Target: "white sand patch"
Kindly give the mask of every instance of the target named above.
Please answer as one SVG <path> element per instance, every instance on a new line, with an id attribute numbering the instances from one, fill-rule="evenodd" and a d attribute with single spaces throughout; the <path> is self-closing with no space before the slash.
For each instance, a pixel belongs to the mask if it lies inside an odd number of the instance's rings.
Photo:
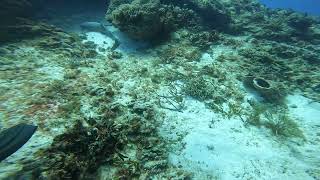
<path id="1" fill-rule="evenodd" d="M 117 47 L 117 50 L 125 54 L 128 53 L 136 52 L 139 50 L 147 48 L 149 45 L 147 42 L 139 41 L 134 40 L 129 37 L 118 29 L 113 26 L 106 26 L 107 30 L 119 41 L 119 47 Z M 90 41 L 94 42 L 97 46 L 96 51 L 101 54 L 107 54 L 104 52 L 100 50 L 102 49 L 107 49 L 105 50 L 111 49 L 114 45 L 115 41 L 110 37 L 99 32 L 88 32 L 86 33 L 85 34 L 87 39 L 82 42 L 84 43 Z"/>
<path id="2" fill-rule="evenodd" d="M 200 58 L 200 63 L 206 64 L 210 64 L 214 62 L 214 61 L 210 54 L 208 53 L 203 53 L 201 59 Z"/>
<path id="3" fill-rule="evenodd" d="M 263 128 L 257 128 L 253 126 L 245 128 L 241 120 L 236 118 L 226 119 L 206 108 L 203 103 L 193 99 L 186 99 L 186 108 L 182 113 L 168 110 L 162 110 L 165 114 L 164 124 L 161 132 L 165 137 L 178 139 L 177 146 L 171 150 L 170 157 L 171 163 L 194 173 L 195 175 L 194 179 L 213 179 L 215 178 L 228 180 L 233 179 L 314 179 L 306 172 L 314 166 L 298 157 L 292 151 L 292 147 L 282 143 L 268 131 Z M 179 140 L 179 136 L 184 138 Z"/>
<path id="4" fill-rule="evenodd" d="M 222 55 L 226 54 L 227 53 L 233 52 L 234 50 L 228 46 L 222 45 L 219 45 L 211 47 L 211 52 L 212 50 L 211 57 L 211 58 L 215 60 L 217 58 Z"/>
<path id="5" fill-rule="evenodd" d="M 320 103 L 314 101 L 303 96 L 296 94 L 294 95 L 289 95 L 287 98 L 288 103 L 291 114 L 295 116 L 296 117 L 303 119 L 303 120 L 305 123 L 314 124 L 319 124 L 320 126 Z"/>
<path id="6" fill-rule="evenodd" d="M 320 179 L 320 103 L 312 101 L 312 100 L 300 95 L 297 94 L 293 95 L 288 95 L 287 99 L 289 107 L 289 112 L 292 117 L 296 118 L 296 122 L 300 125 L 299 126 L 303 131 L 307 142 L 302 146 L 295 146 L 293 149 L 293 154 L 298 158 L 307 163 L 312 165 L 318 172 L 318 179 Z"/>
<path id="7" fill-rule="evenodd" d="M 109 37 L 99 32 L 87 32 L 85 34 L 87 38 L 87 39 L 82 42 L 84 43 L 90 41 L 94 42 L 97 45 L 96 50 L 97 52 L 101 54 L 106 54 L 100 49 L 111 49 L 113 46 L 115 42 Z"/>

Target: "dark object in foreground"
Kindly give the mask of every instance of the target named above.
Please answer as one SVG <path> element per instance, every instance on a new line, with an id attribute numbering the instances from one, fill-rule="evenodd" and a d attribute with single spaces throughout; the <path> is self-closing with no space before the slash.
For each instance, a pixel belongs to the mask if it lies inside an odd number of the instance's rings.
<path id="1" fill-rule="evenodd" d="M 0 133 L 0 162 L 17 151 L 19 149 L 30 139 L 35 132 L 37 128 L 37 126 L 30 125 L 22 123 L 15 126 L 9 128 L 5 130 Z"/>

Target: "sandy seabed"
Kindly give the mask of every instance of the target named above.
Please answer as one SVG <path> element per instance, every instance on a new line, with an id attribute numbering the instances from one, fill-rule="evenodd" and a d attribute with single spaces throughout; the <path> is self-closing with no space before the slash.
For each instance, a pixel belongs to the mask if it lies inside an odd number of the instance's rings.
<path id="1" fill-rule="evenodd" d="M 236 117 L 227 118 L 207 107 L 205 103 L 187 96 L 184 97 L 185 107 L 181 112 L 157 107 L 157 111 L 163 119 L 162 124 L 159 128 L 160 134 L 171 143 L 169 153 L 169 163 L 193 174 L 195 179 L 298 179 L 319 179 L 320 156 L 320 103 L 315 102 L 297 93 L 293 93 L 285 98 L 289 108 L 289 116 L 298 119 L 297 123 L 301 128 L 307 140 L 304 142 L 292 140 L 282 141 L 271 133 L 269 129 L 252 126 L 245 126 L 241 119 Z M 117 83 L 122 84 L 121 94 L 117 95 L 117 99 L 123 103 L 130 101 L 128 95 L 133 91 L 142 88 L 141 81 L 148 81 L 149 77 L 137 75 L 135 69 L 129 69 L 139 66 L 153 72 L 153 63 L 159 59 L 153 51 L 147 55 L 139 53 L 139 49 L 146 47 L 144 43 L 137 43 L 127 38 L 115 29 L 111 29 L 120 39 L 121 45 L 116 51 L 123 55 L 120 59 L 115 60 L 120 67 L 114 76 Z M 52 123 L 50 134 L 39 130 L 28 143 L 16 153 L 0 163 L 0 179 L 5 178 L 7 174 L 21 168 L 14 162 L 27 160 L 36 150 L 50 145 L 54 134 L 58 134 L 64 131 L 66 127 L 62 128 Z M 104 71 L 102 65 L 106 57 L 111 53 L 110 49 L 114 43 L 112 39 L 96 32 L 88 32 L 83 42 L 92 41 L 97 45 L 96 49 L 100 55 L 91 61 L 91 68 L 82 68 L 83 73 L 90 78 L 96 79 L 98 72 Z M 35 70 L 43 75 L 39 80 L 50 80 L 63 79 L 64 67 L 54 63 L 54 56 L 47 56 Z M 232 48 L 225 46 L 212 46 L 195 65 L 201 66 L 208 64 L 215 63 L 216 59 L 220 54 L 232 52 Z M 245 93 L 245 99 L 255 99 L 256 95 L 246 91 L 240 82 L 235 82 L 235 88 Z M 19 81 L 8 81 L 3 78 L 1 84 L 9 89 L 15 86 L 19 87 Z M 26 54 L 38 51 L 26 46 L 14 52 Z M 165 94 L 167 88 L 156 85 L 152 86 L 158 94 Z M 0 109 L 7 109 L 13 106 L 13 99 L 1 105 Z M 20 118 L 18 117 L 0 124 L 0 125 L 6 127 L 16 122 Z M 89 107 L 82 106 L 87 116 L 96 116 L 90 112 Z M 7 115 L 4 111 L 0 111 L 0 115 L 4 120 Z M 58 119 L 55 123 L 63 122 L 63 119 Z M 151 104 L 157 101 L 152 99 Z M 40 58 L 46 56 L 39 54 Z M 54 111 L 55 107 L 49 107 Z"/>

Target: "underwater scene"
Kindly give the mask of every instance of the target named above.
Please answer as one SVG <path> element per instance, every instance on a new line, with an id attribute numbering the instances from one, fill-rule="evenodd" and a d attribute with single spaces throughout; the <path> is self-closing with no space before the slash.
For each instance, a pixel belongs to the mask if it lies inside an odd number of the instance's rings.
<path id="1" fill-rule="evenodd" d="M 0 180 L 131 180 L 290 180 L 320 180 L 320 2 L 315 0 L 260 0 L 47 0 L 0 0 Z"/>

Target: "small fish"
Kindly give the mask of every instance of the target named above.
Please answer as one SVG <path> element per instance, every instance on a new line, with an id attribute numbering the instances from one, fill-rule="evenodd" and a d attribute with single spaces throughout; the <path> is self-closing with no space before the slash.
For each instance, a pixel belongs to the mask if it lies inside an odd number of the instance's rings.
<path id="1" fill-rule="evenodd" d="M 32 136 L 35 132 L 37 128 L 37 126 L 30 125 L 22 123 L 15 126 L 9 128 L 0 132 L 0 162 L 8 157 L 14 153 L 24 145 Z"/>
<path id="2" fill-rule="evenodd" d="M 112 24 L 108 22 L 105 24 L 104 24 L 97 22 L 83 22 L 85 23 L 81 23 L 80 26 L 81 30 L 87 32 L 99 32 L 109 37 L 113 40 L 115 41 L 114 49 L 118 47 L 120 44 L 119 40 L 113 35 L 111 31 L 108 30 L 106 26 L 111 26 Z"/>

